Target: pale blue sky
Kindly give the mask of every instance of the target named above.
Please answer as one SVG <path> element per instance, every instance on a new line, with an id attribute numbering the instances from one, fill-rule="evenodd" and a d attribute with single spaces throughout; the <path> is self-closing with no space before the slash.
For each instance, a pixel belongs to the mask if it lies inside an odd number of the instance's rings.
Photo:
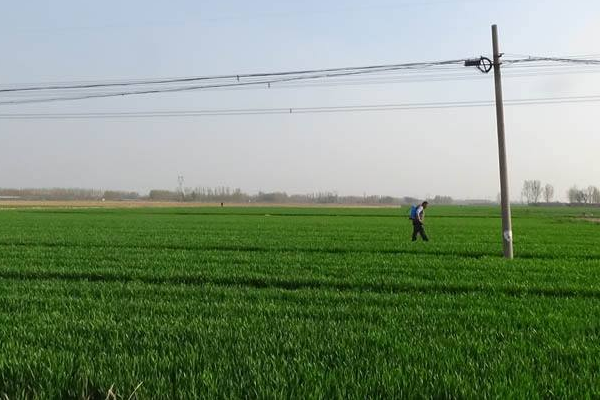
<path id="1" fill-rule="evenodd" d="M 600 2 L 594 1 L 383 0 L 367 2 L 179 1 L 37 1 L 0 3 L 0 84 L 206 75 L 450 59 L 491 53 L 490 24 L 499 24 L 502 49 L 505 53 L 558 56 L 600 53 Z M 195 119 L 0 121 L 0 187 L 43 187 L 58 186 L 148 190 L 152 188 L 175 188 L 178 174 L 185 175 L 186 186 L 232 186 L 251 192 L 281 190 L 291 193 L 335 190 L 341 194 L 446 195 L 494 199 L 499 189 L 494 109 L 488 108 L 342 114 L 208 117 Z M 0 112 L 75 112 L 270 107 L 295 107 L 493 99 L 492 80 L 481 80 L 330 87 L 185 93 L 0 107 Z M 600 103 L 509 107 L 506 116 L 512 197 L 518 198 L 523 179 L 537 179 L 554 184 L 561 198 L 571 184 L 600 186 L 600 145 L 596 117 Z M 600 94 L 600 73 L 505 79 L 506 99 Z"/>

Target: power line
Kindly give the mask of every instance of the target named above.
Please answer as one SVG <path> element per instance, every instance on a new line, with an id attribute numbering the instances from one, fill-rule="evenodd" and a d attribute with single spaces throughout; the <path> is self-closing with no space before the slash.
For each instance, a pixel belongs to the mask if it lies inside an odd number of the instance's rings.
<path id="1" fill-rule="evenodd" d="M 334 76 L 343 76 L 356 74 L 417 68 L 424 68 L 436 66 L 451 65 L 461 65 L 465 59 L 441 61 L 399 64 L 375 65 L 359 67 L 343 67 L 337 68 L 304 70 L 277 72 L 204 76 L 178 78 L 164 79 L 155 79 L 132 81 L 88 83 L 87 84 L 57 85 L 22 87 L 0 89 L 0 93 L 31 91 L 78 89 L 133 86 L 153 84 L 182 83 L 230 79 L 234 79 L 238 81 L 249 78 L 274 78 L 283 76 L 298 75 L 298 79 L 308 74 L 322 74 L 317 77 L 328 77 L 328 73 Z"/>
<path id="2" fill-rule="evenodd" d="M 373 74 L 383 71 L 407 69 L 403 72 L 422 72 L 421 68 L 432 67 L 452 67 L 451 69 L 463 70 L 463 63 L 465 59 L 438 62 L 430 62 L 399 64 L 389 64 L 358 67 L 347 67 L 324 69 L 317 69 L 277 72 L 204 76 L 194 76 L 163 78 L 132 79 L 122 80 L 53 82 L 21 84 L 8 84 L 0 85 L 0 93 L 6 93 L 26 91 L 62 90 L 73 89 L 88 89 L 112 87 L 121 87 L 154 84 L 185 83 L 200 81 L 204 81 L 228 79 L 242 79 L 275 77 L 279 76 L 329 72 L 350 72 L 362 70 L 372 70 Z M 578 59 L 570 57 L 539 57 L 519 55 L 519 59 L 503 61 L 507 66 L 524 68 L 529 67 L 544 67 L 548 66 L 563 67 L 567 65 L 557 65 L 557 62 L 563 63 L 596 65 L 600 63 L 600 60 L 584 59 L 590 56 L 578 56 Z M 551 61 L 551 63 L 536 65 L 524 65 L 512 66 L 515 64 L 540 62 L 542 61 Z"/>
<path id="3" fill-rule="evenodd" d="M 67 89 L 108 87 L 113 86 L 117 87 L 127 85 L 137 85 L 160 82 L 167 83 L 185 82 L 202 79 L 214 79 L 233 78 L 248 79 L 250 74 L 232 75 L 228 75 L 201 77 L 188 76 L 153 78 L 144 78 L 117 80 L 93 80 L 59 81 L 48 82 L 0 84 L 0 93 L 7 92 L 42 90 Z M 464 71 L 464 64 L 453 64 L 451 65 L 438 66 L 432 70 L 430 69 L 419 69 L 415 68 L 398 71 L 403 74 L 424 74 L 459 71 Z M 505 66 L 513 70 L 523 68 L 549 68 L 564 69 L 565 67 L 574 68 L 578 68 L 581 66 L 573 65 L 567 65 L 547 62 L 549 63 L 533 65 L 509 64 Z M 312 72 L 317 70 L 311 70 L 309 71 L 294 71 L 289 73 Z M 338 70 L 346 69 L 348 70 L 358 68 L 349 67 L 345 68 L 338 68 Z M 373 75 L 377 75 L 379 72 L 374 70 Z M 273 73 L 264 73 L 261 76 L 269 75 Z M 382 72 L 389 75 L 390 71 Z M 391 71 L 393 73 L 399 72 L 397 71 Z"/>
<path id="4" fill-rule="evenodd" d="M 49 102 L 71 100 L 79 100 L 95 98 L 118 97 L 132 95 L 167 93 L 208 89 L 262 85 L 270 85 L 278 83 L 331 78 L 346 76 L 352 76 L 370 74 L 374 72 L 396 71 L 404 69 L 421 68 L 449 65 L 463 63 L 465 59 L 443 61 L 387 65 L 381 66 L 372 66 L 353 68 L 345 68 L 314 70 L 316 72 L 281 72 L 266 74 L 247 74 L 248 77 L 275 77 L 276 79 L 265 79 L 253 80 L 245 82 L 241 81 L 241 76 L 235 75 L 236 82 L 232 83 L 220 83 L 204 85 L 198 85 L 170 88 L 157 88 L 134 91 L 127 91 L 112 93 L 95 93 L 77 96 L 55 97 L 36 99 L 12 100 L 0 101 L 0 105 L 10 105 Z M 227 79 L 233 79 L 234 75 L 229 75 Z"/>
<path id="5" fill-rule="evenodd" d="M 414 110 L 489 107 L 494 105 L 493 100 L 475 100 L 471 101 L 443 102 L 403 103 L 371 105 L 327 106 L 313 107 L 265 108 L 194 110 L 172 111 L 160 111 L 156 110 L 148 111 L 120 112 L 57 113 L 22 113 L 0 114 L 0 119 L 9 120 L 69 119 L 111 119 L 134 118 L 163 118 L 186 117 L 221 116 L 264 115 L 332 113 L 346 113 L 357 112 Z M 552 97 L 506 100 L 505 105 L 510 106 L 541 105 L 550 104 L 591 103 L 600 102 L 600 95 L 586 96 Z"/>
<path id="6" fill-rule="evenodd" d="M 600 60 L 594 59 L 582 59 L 570 58 L 548 57 L 536 57 L 532 56 L 527 58 L 503 61 L 503 64 L 531 63 L 538 62 L 547 61 L 552 62 L 567 63 L 585 65 L 600 65 Z"/>
<path id="7" fill-rule="evenodd" d="M 429 74 L 407 75 L 369 75 L 362 78 L 344 79 L 339 79 L 328 81 L 319 81 L 291 82 L 257 88 L 266 90 L 279 89 L 304 88 L 338 87 L 343 86 L 347 87 L 356 86 L 411 83 L 432 82 L 463 81 L 471 81 L 491 79 L 490 75 L 466 73 L 453 74 Z M 538 78 L 548 76 L 567 75 L 590 74 L 600 73 L 600 69 L 596 68 L 592 69 L 580 69 L 571 70 L 547 69 L 533 71 L 525 71 L 521 72 L 513 70 L 505 73 L 503 77 L 508 79 L 515 78 L 524 78 L 533 77 Z M 254 90 L 258 87 L 250 87 L 226 87 L 208 88 L 204 91 L 227 90 Z M 88 91 L 76 90 L 78 91 L 69 91 L 69 95 L 73 96 L 77 95 L 82 96 L 90 94 Z M 24 97 L 29 98 L 31 94 L 23 92 L 24 93 L 14 93 L 9 97 Z M 105 92 L 108 94 L 112 92 Z"/>
<path id="8" fill-rule="evenodd" d="M 0 88 L 0 95 L 13 95 L 32 93 L 32 96 L 20 99 L 10 98 L 0 101 L 0 105 L 12 105 L 126 96 L 204 90 L 238 89 L 262 87 L 269 88 L 273 85 L 284 87 L 298 87 L 308 82 L 309 86 L 332 83 L 336 85 L 351 85 L 359 78 L 389 78 L 390 74 L 402 74 L 396 80 L 430 81 L 445 80 L 449 77 L 457 79 L 475 79 L 476 75 L 455 74 L 459 70 L 464 70 L 465 61 L 471 59 L 456 59 L 442 61 L 376 65 L 357 67 L 348 67 L 230 75 L 224 75 L 128 81 L 97 82 L 78 84 L 57 84 L 53 85 Z M 590 68 L 600 64 L 600 60 L 585 58 L 539 57 L 529 56 L 525 58 L 503 60 L 505 64 L 514 68 L 526 68 L 538 63 L 538 68 L 546 68 L 535 75 L 559 71 L 553 68 L 565 66 Z M 141 89 L 109 91 L 105 90 L 118 89 L 122 87 L 139 87 Z M 344 77 L 349 79 L 340 81 Z M 354 81 L 348 81 L 352 77 Z"/>
<path id="9" fill-rule="evenodd" d="M 466 71 L 462 68 L 456 72 L 452 70 L 445 73 L 435 72 L 419 72 L 415 74 L 398 73 L 392 74 L 380 73 L 370 74 L 365 76 L 348 79 L 337 79 L 330 81 L 302 82 L 292 82 L 275 85 L 271 87 L 276 88 L 309 87 L 322 86 L 334 86 L 355 85 L 379 83 L 424 82 L 429 82 L 459 80 L 470 80 L 489 79 L 489 75 L 479 74 L 473 74 Z M 516 77 L 542 76 L 574 74 L 600 73 L 600 69 L 591 67 L 574 66 L 570 69 L 547 67 L 543 66 L 535 70 L 526 70 L 521 72 L 513 67 L 507 70 L 503 77 L 509 78 Z M 67 92 L 71 95 L 84 95 L 90 93 L 83 90 L 74 90 Z M 32 96 L 26 92 L 19 92 L 17 93 L 11 93 L 10 96 Z M 524 65 L 522 68 L 535 67 L 531 65 Z"/>

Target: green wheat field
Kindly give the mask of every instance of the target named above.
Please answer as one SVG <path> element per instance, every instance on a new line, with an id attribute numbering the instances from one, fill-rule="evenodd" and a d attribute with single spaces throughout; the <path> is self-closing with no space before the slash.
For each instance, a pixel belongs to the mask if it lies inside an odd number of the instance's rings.
<path id="1" fill-rule="evenodd" d="M 502 257 L 500 209 L 489 207 L 431 207 L 427 210 L 426 229 L 432 241 L 412 243 L 407 209 L 303 208 L 252 208 L 22 209 L 0 210 L 0 399 L 257 398 L 497 398 L 600 397 L 600 224 L 579 217 L 600 214 L 600 209 L 523 207 L 512 210 L 516 260 L 506 261 Z"/>

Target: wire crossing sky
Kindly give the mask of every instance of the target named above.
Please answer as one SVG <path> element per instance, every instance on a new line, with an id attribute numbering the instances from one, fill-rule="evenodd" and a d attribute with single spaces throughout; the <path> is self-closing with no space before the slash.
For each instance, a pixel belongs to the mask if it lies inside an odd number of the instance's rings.
<path id="1" fill-rule="evenodd" d="M 465 58 L 457 60 L 397 64 L 334 68 L 317 70 L 291 71 L 196 77 L 172 78 L 158 78 L 146 80 L 131 81 L 91 82 L 72 84 L 65 83 L 61 84 L 0 88 L 0 96 L 25 93 L 33 93 L 31 98 L 0 100 L 0 105 L 36 103 L 59 101 L 67 101 L 124 96 L 182 92 L 186 91 L 214 89 L 249 88 L 260 86 L 270 88 L 274 85 L 307 81 L 332 80 L 342 77 L 358 77 L 366 75 L 379 75 L 391 72 L 403 72 L 426 71 L 433 69 L 443 69 L 439 72 L 454 72 L 458 68 L 464 67 L 469 58 Z M 560 63 L 557 66 L 584 65 L 600 66 L 600 60 L 591 59 L 538 57 L 530 56 L 522 59 L 506 59 L 502 61 L 507 65 L 514 65 L 523 63 L 534 64 L 527 67 L 538 67 L 537 71 L 527 71 L 531 73 L 544 73 L 548 62 Z M 69 93 L 61 97 L 43 97 L 46 92 L 69 91 L 73 89 L 88 90 L 77 94 Z M 136 90 L 97 93 L 95 89 L 118 88 L 136 86 Z M 599 68 L 588 71 L 590 72 L 600 72 Z M 341 85 L 353 82 L 336 82 Z M 582 71 L 572 70 L 569 73 L 576 73 Z M 186 84 L 173 87 L 172 84 Z M 165 83 L 172 86 L 165 87 Z M 42 97 L 34 97 L 41 94 Z"/>
<path id="2" fill-rule="evenodd" d="M 157 110 L 137 112 L 122 112 L 104 113 L 100 112 L 78 113 L 40 113 L 36 114 L 26 113 L 0 114 L 0 119 L 90 119 L 99 118 L 104 119 L 127 118 L 153 118 L 225 116 L 299 114 L 326 113 L 342 113 L 382 111 L 394 111 L 428 109 L 487 107 L 496 106 L 494 101 L 478 101 L 427 103 L 415 103 L 393 104 L 317 107 L 237 109 L 187 110 L 175 111 L 163 111 Z M 521 99 L 504 99 L 505 106 L 519 106 L 553 104 L 586 103 L 600 102 L 600 95 L 598 96 L 589 96 Z"/>
<path id="3" fill-rule="evenodd" d="M 42 102 L 72 100 L 80 100 L 92 98 L 163 93 L 169 93 L 196 90 L 241 87 L 264 85 L 269 87 L 273 84 L 322 79 L 372 74 L 386 72 L 452 65 L 464 63 L 464 60 L 443 61 L 376 66 L 372 66 L 301 71 L 291 71 L 268 73 L 259 73 L 223 76 L 153 80 L 137 82 L 105 83 L 74 85 L 58 85 L 1 89 L 0 93 L 8 93 L 53 90 L 106 88 L 104 87 L 151 85 L 168 83 L 208 82 L 208 84 L 195 85 L 178 87 L 141 89 L 130 91 L 122 91 L 114 93 L 90 94 L 71 97 L 52 97 L 48 98 L 5 101 L 0 104 L 22 104 L 30 102 Z"/>
<path id="4" fill-rule="evenodd" d="M 499 24 L 507 114 L 506 118 L 511 191 L 516 201 L 524 179 L 537 179 L 554 184 L 560 199 L 571 185 L 599 185 L 600 168 L 594 149 L 600 148 L 595 121 L 600 93 L 600 50 L 595 40 L 600 7 L 595 1 L 545 2 L 468 0 L 427 1 L 319 2 L 310 0 L 302 3 L 221 1 L 121 2 L 109 1 L 93 5 L 70 1 L 50 5 L 40 1 L 2 5 L 0 42 L 7 56 L 0 65 L 0 187 L 85 187 L 147 191 L 153 188 L 173 189 L 182 174 L 188 186 L 235 186 L 249 192 L 278 190 L 293 193 L 336 191 L 341 194 L 435 195 L 495 199 L 498 191 L 492 76 L 464 66 L 465 61 L 491 52 L 490 24 Z"/>

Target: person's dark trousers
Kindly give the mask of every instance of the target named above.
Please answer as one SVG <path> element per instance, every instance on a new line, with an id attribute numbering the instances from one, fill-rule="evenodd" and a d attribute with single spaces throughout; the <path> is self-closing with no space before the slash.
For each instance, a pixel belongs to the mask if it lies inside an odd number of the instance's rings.
<path id="1" fill-rule="evenodd" d="M 422 238 L 425 242 L 429 240 L 425 232 L 423 224 L 419 221 L 417 220 L 413 220 L 413 230 L 412 241 L 416 241 L 417 239 L 418 234 L 420 234 Z"/>

